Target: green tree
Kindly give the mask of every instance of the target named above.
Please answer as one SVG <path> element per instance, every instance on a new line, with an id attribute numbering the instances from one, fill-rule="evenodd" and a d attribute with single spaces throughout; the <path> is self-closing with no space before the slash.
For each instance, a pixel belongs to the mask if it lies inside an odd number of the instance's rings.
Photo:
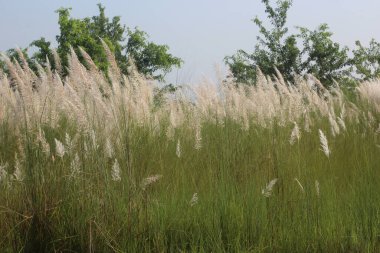
<path id="1" fill-rule="evenodd" d="M 166 45 L 158 45 L 147 41 L 148 35 L 144 32 L 136 28 L 134 30 L 128 29 L 128 34 L 127 53 L 128 57 L 132 57 L 134 59 L 136 66 L 139 71 L 145 75 L 150 76 L 154 78 L 159 80 L 163 80 L 164 76 L 169 72 L 170 72 L 173 66 L 180 67 L 182 62 L 180 58 L 175 57 L 168 53 L 169 47 Z"/>
<path id="2" fill-rule="evenodd" d="M 58 52 L 62 60 L 63 66 L 67 66 L 68 62 L 67 56 L 70 52 L 70 47 L 77 48 L 81 47 L 91 56 L 94 62 L 101 70 L 106 71 L 108 67 L 108 63 L 105 51 L 100 40 L 101 38 L 115 55 L 117 63 L 124 74 L 127 74 L 129 58 L 133 58 L 136 64 L 138 71 L 146 75 L 152 76 L 156 79 L 162 80 L 167 73 L 171 71 L 173 67 L 181 67 L 182 60 L 168 53 L 169 47 L 166 45 L 158 45 L 152 42 L 147 41 L 148 35 L 143 31 L 136 29 L 134 30 L 128 29 L 123 25 L 121 25 L 119 16 L 113 17 L 111 21 L 105 14 L 105 8 L 100 4 L 98 4 L 99 11 L 99 15 L 90 18 L 76 19 L 70 17 L 70 9 L 66 8 L 58 9 L 60 33 L 57 37 L 58 47 Z M 123 36 L 127 33 L 127 38 Z"/>
<path id="3" fill-rule="evenodd" d="M 351 85 L 353 80 L 352 77 L 353 62 L 355 63 L 358 75 L 372 77 L 378 74 L 378 66 L 379 44 L 372 42 L 370 48 L 366 49 L 358 45 L 358 49 L 354 51 L 355 59 L 350 59 L 348 55 L 349 49 L 341 46 L 332 40 L 332 35 L 327 24 L 320 25 L 316 30 L 312 31 L 306 28 L 299 27 L 299 34 L 288 34 L 288 29 L 286 25 L 288 11 L 292 4 L 292 0 L 277 0 L 276 7 L 272 7 L 269 0 L 262 0 L 271 27 L 267 28 L 263 25 L 263 21 L 256 17 L 254 21 L 259 28 L 260 36 L 257 37 L 258 42 L 252 55 L 240 49 L 235 55 L 226 57 L 225 62 L 229 67 L 236 81 L 251 84 L 255 82 L 256 78 L 256 68 L 259 67 L 263 73 L 270 76 L 275 75 L 275 66 L 284 76 L 286 80 L 293 81 L 294 74 L 301 75 L 308 73 L 318 77 L 324 85 L 329 86 L 336 80 Z"/>
<path id="4" fill-rule="evenodd" d="M 302 62 L 302 70 L 306 73 L 312 74 L 320 80 L 325 85 L 331 85 L 335 79 L 337 81 L 350 77 L 351 69 L 351 64 L 348 55 L 349 48 L 345 47 L 341 47 L 338 43 L 332 41 L 332 37 L 333 33 L 330 32 L 327 24 L 321 24 L 316 30 L 312 31 L 306 28 L 301 27 L 299 37 L 303 39 L 303 49 L 302 54 L 306 60 Z"/>
<path id="5" fill-rule="evenodd" d="M 238 50 L 236 54 L 234 55 L 225 57 L 225 62 L 228 66 L 231 72 L 231 76 L 234 80 L 235 81 L 239 83 L 246 83 L 251 84 L 255 83 L 256 79 L 256 69 L 250 54 L 249 54 L 243 50 Z"/>
<path id="6" fill-rule="evenodd" d="M 380 78 L 380 43 L 372 39 L 369 44 L 367 48 L 362 45 L 360 41 L 356 41 L 356 49 L 353 50 L 353 56 L 352 62 L 355 67 L 355 71 L 357 75 L 357 78 L 367 80 L 376 78 Z"/>
<path id="7" fill-rule="evenodd" d="M 238 82 L 254 83 L 256 78 L 255 70 L 258 66 L 265 75 L 274 75 L 276 67 L 288 80 L 292 79 L 294 74 L 299 72 L 300 64 L 300 51 L 297 46 L 296 36 L 293 35 L 287 36 L 288 30 L 286 26 L 287 17 L 287 13 L 292 4 L 292 0 L 279 0 L 276 7 L 272 7 L 269 0 L 262 0 L 265 6 L 265 11 L 270 22 L 272 28 L 266 28 L 261 20 L 257 16 L 253 21 L 259 28 L 261 36 L 257 37 L 258 43 L 255 47 L 254 53 L 250 54 L 240 49 L 235 55 L 226 57 L 225 60 L 226 64 L 230 67 L 231 72 Z"/>
<path id="8" fill-rule="evenodd" d="M 46 40 L 45 38 L 41 37 L 40 39 L 33 41 L 29 46 L 36 47 L 37 51 L 35 52 L 31 58 L 33 60 L 37 62 L 43 66 L 46 67 L 47 61 L 48 60 L 52 66 L 53 69 L 55 69 L 54 64 L 54 60 L 51 48 L 50 47 L 51 43 L 47 41 Z"/>
<path id="9" fill-rule="evenodd" d="M 57 10 L 59 17 L 58 22 L 60 30 L 60 34 L 56 36 L 58 44 L 58 52 L 64 67 L 68 67 L 68 56 L 70 52 L 70 48 L 73 47 L 76 51 L 80 47 L 84 49 L 92 58 L 94 62 L 101 70 L 106 71 L 108 67 L 107 58 L 105 52 L 101 43 L 100 42 L 100 35 L 104 35 L 98 33 L 99 29 L 94 29 L 95 25 L 91 18 L 75 19 L 70 17 L 70 8 L 61 8 Z M 109 42 L 109 38 L 105 37 L 103 39 L 107 42 Z M 113 50 L 112 44 L 107 43 L 110 47 L 111 50 Z M 80 56 L 79 52 L 77 51 L 78 56 Z"/>
<path id="10" fill-rule="evenodd" d="M 107 73 L 108 65 L 107 55 L 101 42 L 103 40 L 114 55 L 119 67 L 124 74 L 128 74 L 128 69 L 129 59 L 133 58 L 137 67 L 137 70 L 146 75 L 162 81 L 165 75 L 175 67 L 180 67 L 183 61 L 169 53 L 169 47 L 166 45 L 158 45 L 152 42 L 148 41 L 148 34 L 136 28 L 132 30 L 127 28 L 120 23 L 120 17 L 116 16 L 111 19 L 105 16 L 105 7 L 98 3 L 99 12 L 98 16 L 88 17 L 81 19 L 72 18 L 70 15 L 71 8 L 61 8 L 56 11 L 58 14 L 58 23 L 60 32 L 56 37 L 58 44 L 57 51 L 60 57 L 63 70 L 63 74 L 67 74 L 68 60 L 68 56 L 71 51 L 71 46 L 75 51 L 82 62 L 81 54 L 78 49 L 81 48 L 87 52 L 99 69 Z M 30 46 L 37 49 L 30 59 L 26 51 L 24 55 L 35 71 L 37 66 L 33 65 L 34 60 L 45 67 L 48 59 L 54 70 L 55 64 L 51 43 L 44 38 L 41 38 L 32 42 Z M 19 60 L 16 50 L 12 49 L 7 52 L 10 57 Z M 6 70 L 5 64 L 0 61 L 0 68 Z"/>

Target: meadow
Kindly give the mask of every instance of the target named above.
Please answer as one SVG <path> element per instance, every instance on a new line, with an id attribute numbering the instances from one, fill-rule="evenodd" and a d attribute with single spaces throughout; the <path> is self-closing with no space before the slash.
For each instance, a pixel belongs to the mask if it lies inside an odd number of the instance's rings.
<path id="1" fill-rule="evenodd" d="M 84 50 L 80 57 L 86 60 L 85 66 L 81 64 L 76 54 L 72 51 L 68 76 L 59 75 L 59 57 L 55 58 L 56 72 L 39 66 L 38 74 L 34 73 L 25 61 L 21 64 L 4 57 L 10 74 L 0 73 L 0 235 L 0 252 L 380 252 L 380 244 L 380 82 L 376 80 L 360 84 L 355 90 L 347 91 L 340 88 L 338 84 L 327 89 L 314 77 L 296 78 L 295 84 L 289 85 L 281 75 L 266 77 L 258 70 L 257 86 L 248 86 L 221 79 L 218 83 L 205 82 L 157 97 L 157 83 L 142 76 L 132 66 L 128 77 L 121 75 L 112 53 L 108 52 L 110 67 L 107 75 L 100 72 Z"/>

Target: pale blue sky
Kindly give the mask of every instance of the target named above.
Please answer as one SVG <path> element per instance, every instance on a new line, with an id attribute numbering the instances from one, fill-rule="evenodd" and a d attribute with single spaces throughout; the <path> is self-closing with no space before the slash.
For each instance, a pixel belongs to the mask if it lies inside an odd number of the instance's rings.
<path id="1" fill-rule="evenodd" d="M 106 1 L 80 0 L 22 0 L 0 0 L 0 52 L 15 46 L 25 47 L 33 40 L 43 36 L 51 41 L 55 41 L 55 36 L 58 32 L 57 15 L 54 11 L 60 7 L 73 7 L 72 16 L 77 17 L 93 16 L 97 14 L 97 3 L 101 1 L 106 7 L 106 15 L 110 16 L 120 15 L 123 23 L 130 27 L 137 26 L 148 33 L 154 42 L 168 44 L 173 54 L 182 58 L 186 63 L 182 69 L 178 71 L 179 82 L 195 82 L 204 75 L 211 77 L 214 73 L 214 64 L 221 64 L 224 56 L 233 54 L 236 50 L 241 48 L 249 51 L 253 49 L 258 31 L 251 19 L 257 15 L 265 19 L 264 10 L 260 0 L 110 0 Z M 342 44 L 353 46 L 358 39 L 366 43 L 372 38 L 380 41 L 380 0 L 294 0 L 293 6 L 289 11 L 288 27 L 303 26 L 313 29 L 321 23 L 328 23 L 335 34 L 334 39 Z M 171 74 L 169 78 L 173 82 L 177 72 Z"/>

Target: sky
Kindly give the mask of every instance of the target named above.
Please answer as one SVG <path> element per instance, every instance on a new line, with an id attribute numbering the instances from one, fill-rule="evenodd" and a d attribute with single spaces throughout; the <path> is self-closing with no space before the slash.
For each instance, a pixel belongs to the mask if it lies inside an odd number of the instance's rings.
<path id="1" fill-rule="evenodd" d="M 265 20 L 264 7 L 260 0 L 103 0 L 99 1 L 87 0 L 0 0 L 0 52 L 16 46 L 25 47 L 33 40 L 43 37 L 55 43 L 55 37 L 59 31 L 55 10 L 61 7 L 72 7 L 71 15 L 76 18 L 98 15 L 97 5 L 100 1 L 106 8 L 107 17 L 121 16 L 121 22 L 128 27 L 138 27 L 148 33 L 152 42 L 169 45 L 172 54 L 183 59 L 185 63 L 181 69 L 174 71 L 168 75 L 168 81 L 179 83 L 188 83 L 197 82 L 203 78 L 215 76 L 215 69 L 217 65 L 223 69 L 223 57 L 231 55 L 239 49 L 243 49 L 249 52 L 253 51 L 258 33 L 258 29 L 251 20 L 256 16 Z M 294 32 L 297 25 L 313 29 L 322 23 L 328 23 L 334 34 L 333 39 L 341 44 L 353 47 L 356 40 L 360 40 L 366 45 L 372 37 L 380 42 L 380 0 L 294 0 L 288 15 L 288 27 Z"/>

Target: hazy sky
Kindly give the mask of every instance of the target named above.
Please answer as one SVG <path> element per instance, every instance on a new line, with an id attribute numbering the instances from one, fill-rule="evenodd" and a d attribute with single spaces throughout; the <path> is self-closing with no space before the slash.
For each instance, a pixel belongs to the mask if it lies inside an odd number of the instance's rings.
<path id="1" fill-rule="evenodd" d="M 258 32 L 256 27 L 251 20 L 256 15 L 265 19 L 264 9 L 261 0 L 110 0 L 106 1 L 76 0 L 22 0 L 0 0 L 0 52 L 15 46 L 25 47 L 33 40 L 42 36 L 51 41 L 55 41 L 55 36 L 58 32 L 57 15 L 54 11 L 60 7 L 73 7 L 72 16 L 80 18 L 97 14 L 97 3 L 101 2 L 106 8 L 106 15 L 110 17 L 117 15 L 121 17 L 122 22 L 131 28 L 137 26 L 148 33 L 152 41 L 169 45 L 172 53 L 182 58 L 186 63 L 182 69 L 170 75 L 170 80 L 174 80 L 177 74 L 180 82 L 194 82 L 203 76 L 212 76 L 214 72 L 214 64 L 221 64 L 224 57 L 232 54 L 238 49 L 253 50 Z M 334 39 L 339 42 L 348 46 L 353 46 L 356 39 L 367 43 L 372 37 L 380 41 L 380 0 L 294 0 L 293 6 L 289 11 L 288 27 L 303 26 L 313 29 L 322 23 L 328 23 L 334 33 Z"/>

